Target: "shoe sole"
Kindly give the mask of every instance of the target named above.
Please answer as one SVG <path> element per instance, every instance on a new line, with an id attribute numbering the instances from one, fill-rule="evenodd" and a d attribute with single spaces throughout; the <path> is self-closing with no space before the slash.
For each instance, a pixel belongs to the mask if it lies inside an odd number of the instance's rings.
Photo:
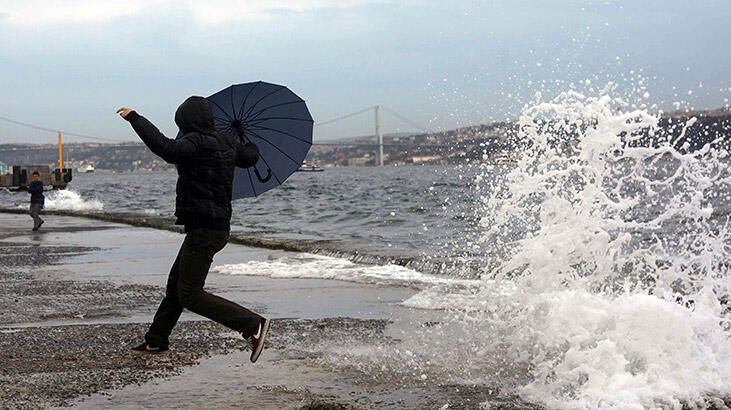
<path id="1" fill-rule="evenodd" d="M 260 342 L 257 347 L 252 353 L 250 359 L 252 363 L 255 363 L 258 359 L 263 349 L 268 333 L 270 325 L 270 320 L 265 318 L 263 323 L 261 331 Z"/>
<path id="2" fill-rule="evenodd" d="M 164 353 L 168 351 L 168 349 L 145 350 L 130 349 L 134 352 L 144 354 L 151 354 L 153 355 L 160 354 Z"/>

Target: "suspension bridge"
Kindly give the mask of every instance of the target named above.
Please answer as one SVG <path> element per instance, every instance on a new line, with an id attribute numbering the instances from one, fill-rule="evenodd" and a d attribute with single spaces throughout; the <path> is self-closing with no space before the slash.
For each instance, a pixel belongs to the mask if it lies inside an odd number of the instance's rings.
<path id="1" fill-rule="evenodd" d="M 384 144 L 383 137 L 382 124 L 383 112 L 397 119 L 402 123 L 409 125 L 411 129 L 423 133 L 432 133 L 432 130 L 414 121 L 392 109 L 382 105 L 374 105 L 334 118 L 324 121 L 315 121 L 314 127 L 317 128 L 344 121 L 357 116 L 372 113 L 374 130 L 373 141 L 369 142 L 361 140 L 355 142 L 331 141 L 313 138 L 313 146 L 338 146 L 345 147 L 360 146 L 377 147 L 376 156 L 377 165 L 383 165 L 383 145 L 394 146 L 406 145 L 407 144 L 390 143 Z M 0 121 L 31 129 L 69 136 L 94 141 L 113 143 L 124 143 L 128 141 L 85 134 L 47 127 L 2 116 L 0 116 Z M 0 150 L 0 152 L 11 151 L 12 149 Z M 26 149 L 44 149 L 42 148 L 23 148 Z"/>

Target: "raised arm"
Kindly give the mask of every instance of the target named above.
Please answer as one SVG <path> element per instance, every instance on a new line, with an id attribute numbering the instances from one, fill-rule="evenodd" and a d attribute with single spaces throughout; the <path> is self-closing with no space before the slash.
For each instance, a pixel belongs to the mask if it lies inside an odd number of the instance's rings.
<path id="1" fill-rule="evenodd" d="M 198 156 L 198 149 L 197 144 L 193 140 L 185 138 L 178 140 L 171 139 L 164 136 L 155 125 L 135 111 L 128 108 L 120 108 L 117 112 L 126 120 L 130 123 L 137 134 L 140 138 L 151 151 L 165 161 L 172 164 L 177 164 L 193 160 Z"/>
<path id="2" fill-rule="evenodd" d="M 260 156 L 258 148 L 254 143 L 248 142 L 245 144 L 239 144 L 237 151 L 237 159 L 236 163 L 237 167 L 246 168 L 252 167 L 257 163 Z"/>

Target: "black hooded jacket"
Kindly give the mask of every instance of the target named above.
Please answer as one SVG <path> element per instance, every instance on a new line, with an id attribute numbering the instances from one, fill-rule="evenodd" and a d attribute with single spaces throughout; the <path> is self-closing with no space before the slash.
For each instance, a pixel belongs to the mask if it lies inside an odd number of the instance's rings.
<path id="1" fill-rule="evenodd" d="M 247 168 L 255 165 L 259 157 L 259 152 L 256 146 L 250 143 L 243 144 L 230 134 L 215 130 L 212 111 L 207 100 L 203 97 L 193 96 L 184 101 L 176 111 L 175 120 L 183 136 L 177 140 L 167 138 L 148 120 L 134 111 L 130 112 L 125 118 L 152 152 L 167 162 L 177 166 L 178 178 L 176 189 L 176 224 L 185 226 L 186 231 L 197 228 L 230 230 L 232 187 L 235 167 Z"/>
<path id="2" fill-rule="evenodd" d="M 39 181 L 32 181 L 28 187 L 27 192 L 31 194 L 30 203 L 33 204 L 39 204 L 43 202 L 43 190 L 44 192 L 43 182 Z"/>

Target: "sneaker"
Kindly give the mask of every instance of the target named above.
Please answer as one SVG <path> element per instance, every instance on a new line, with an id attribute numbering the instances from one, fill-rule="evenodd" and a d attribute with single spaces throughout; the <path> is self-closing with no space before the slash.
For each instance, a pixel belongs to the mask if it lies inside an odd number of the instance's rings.
<path id="1" fill-rule="evenodd" d="M 250 346 L 252 351 L 250 359 L 252 363 L 255 363 L 259 357 L 263 349 L 266 338 L 269 330 L 270 324 L 270 320 L 263 318 L 260 323 L 257 332 L 246 339 Z"/>
<path id="2" fill-rule="evenodd" d="M 39 228 L 36 227 L 32 228 L 32 231 L 38 231 L 38 229 Z"/>
<path id="3" fill-rule="evenodd" d="M 143 343 L 137 346 L 132 348 L 132 350 L 141 352 L 152 353 L 158 353 L 163 352 L 168 350 L 168 346 L 157 346 L 146 343 L 148 342 L 143 342 Z"/>

